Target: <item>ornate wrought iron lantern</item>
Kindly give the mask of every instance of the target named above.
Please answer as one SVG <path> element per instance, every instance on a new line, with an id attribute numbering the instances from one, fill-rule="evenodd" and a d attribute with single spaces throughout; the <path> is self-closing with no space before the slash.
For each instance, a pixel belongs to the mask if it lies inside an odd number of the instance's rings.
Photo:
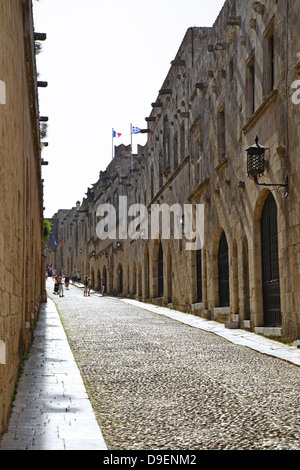
<path id="1" fill-rule="evenodd" d="M 263 176 L 265 171 L 265 152 L 267 148 L 259 145 L 258 141 L 260 140 L 256 136 L 256 144 L 246 149 L 247 155 L 247 169 L 248 177 L 254 180 L 257 184 L 259 178 Z"/>
<path id="2" fill-rule="evenodd" d="M 288 193 L 288 177 L 286 177 L 285 183 L 278 184 L 274 183 L 261 183 L 257 180 L 264 175 L 266 168 L 265 153 L 268 148 L 263 146 L 259 145 L 259 139 L 257 136 L 254 143 L 256 144 L 246 149 L 247 155 L 247 169 L 248 177 L 253 180 L 257 184 L 261 186 L 270 186 L 276 187 L 279 189 L 286 188 L 286 192 L 285 197 Z"/>

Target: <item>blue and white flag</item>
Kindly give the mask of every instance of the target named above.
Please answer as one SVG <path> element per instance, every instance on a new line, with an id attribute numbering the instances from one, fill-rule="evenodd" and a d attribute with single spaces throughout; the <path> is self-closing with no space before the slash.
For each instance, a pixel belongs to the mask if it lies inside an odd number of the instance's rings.
<path id="1" fill-rule="evenodd" d="M 55 248 L 57 244 L 57 242 L 54 238 L 53 244 L 53 248 Z"/>
<path id="2" fill-rule="evenodd" d="M 136 134 L 141 132 L 141 129 L 137 127 L 132 127 L 132 134 Z"/>

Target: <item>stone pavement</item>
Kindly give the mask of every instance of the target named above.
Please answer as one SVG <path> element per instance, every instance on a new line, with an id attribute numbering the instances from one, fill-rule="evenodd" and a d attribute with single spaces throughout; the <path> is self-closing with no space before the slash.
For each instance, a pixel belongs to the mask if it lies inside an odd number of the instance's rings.
<path id="1" fill-rule="evenodd" d="M 0 442 L 0 450 L 106 450 L 106 445 L 97 422 L 82 379 L 70 348 L 56 308 L 52 300 L 48 298 L 48 302 L 41 307 L 39 320 L 35 332 L 35 338 L 30 350 L 18 388 L 7 431 Z"/>
<path id="2" fill-rule="evenodd" d="M 196 316 L 169 309 L 170 308 L 159 307 L 149 304 L 145 304 L 141 302 L 129 299 L 122 299 L 123 302 L 131 304 L 160 315 L 163 315 L 192 327 L 215 334 L 237 345 L 244 346 L 266 355 L 272 356 L 289 362 L 300 367 L 300 349 L 295 346 L 291 346 L 241 329 L 229 329 L 225 328 L 224 324 L 214 321 L 209 321 Z"/>
<path id="3" fill-rule="evenodd" d="M 17 396 L 10 419 L 8 429 L 0 442 L 0 450 L 108 450 L 96 419 L 82 379 L 67 340 L 65 332 L 53 301 L 48 296 L 48 303 L 41 306 L 40 316 L 35 333 L 35 338 L 19 384 Z M 300 366 L 300 350 L 243 330 L 229 330 L 219 323 L 202 319 L 198 317 L 166 308 L 159 307 L 130 299 L 113 299 L 118 302 L 131 305 L 156 314 L 164 316 L 176 321 L 221 337 L 232 343 L 252 349 L 266 355 L 276 357 L 296 365 Z M 98 292 L 94 291 L 93 297 L 103 297 Z M 52 291 L 51 279 L 48 283 L 48 291 Z M 72 287 L 75 291 L 80 289 Z"/>
<path id="4" fill-rule="evenodd" d="M 291 346 L 245 330 L 239 329 L 229 329 L 225 328 L 224 324 L 214 321 L 208 320 L 189 314 L 163 307 L 157 306 L 131 299 L 121 298 L 117 298 L 122 302 L 136 306 L 148 311 L 162 315 L 190 326 L 208 332 L 215 334 L 229 341 L 234 344 L 247 347 L 261 353 L 287 361 L 300 367 L 300 349 L 295 346 Z M 97 291 L 91 291 L 94 295 L 103 296 Z"/>

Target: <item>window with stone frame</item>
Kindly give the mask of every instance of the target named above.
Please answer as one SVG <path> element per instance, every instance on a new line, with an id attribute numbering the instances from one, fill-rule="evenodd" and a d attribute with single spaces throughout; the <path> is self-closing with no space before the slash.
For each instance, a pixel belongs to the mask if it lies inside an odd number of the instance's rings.
<path id="1" fill-rule="evenodd" d="M 160 151 L 159 154 L 159 163 L 158 161 L 159 169 L 159 187 L 160 189 L 163 185 L 163 151 Z"/>
<path id="2" fill-rule="evenodd" d="M 225 115 L 225 106 L 223 105 L 218 109 L 217 116 L 217 143 L 218 145 L 217 149 L 218 155 L 218 161 L 220 162 L 225 159 L 226 155 L 226 136 Z"/>
<path id="3" fill-rule="evenodd" d="M 176 133 L 173 140 L 173 157 L 174 171 L 177 168 L 178 164 L 178 134 Z"/>
<path id="4" fill-rule="evenodd" d="M 253 51 L 248 60 L 246 64 L 246 84 L 245 97 L 246 121 L 252 116 L 255 111 L 255 52 Z"/>
<path id="5" fill-rule="evenodd" d="M 185 157 L 185 124 L 183 121 L 180 128 L 180 160 L 182 161 Z"/>
<path id="6" fill-rule="evenodd" d="M 199 116 L 193 125 L 191 129 L 192 155 L 194 166 L 194 174 L 195 184 L 199 183 L 203 180 L 204 176 L 203 169 L 203 136 L 201 126 L 201 120 Z"/>
<path id="7" fill-rule="evenodd" d="M 274 24 L 274 20 L 272 20 L 267 29 L 264 35 L 264 65 L 263 63 L 264 73 L 263 75 L 264 79 L 264 94 L 265 98 L 274 88 L 275 84 L 275 43 Z"/>
<path id="8" fill-rule="evenodd" d="M 166 124 L 164 128 L 163 143 L 163 155 L 164 165 L 164 169 L 169 167 L 170 165 L 170 133 L 169 128 Z"/>

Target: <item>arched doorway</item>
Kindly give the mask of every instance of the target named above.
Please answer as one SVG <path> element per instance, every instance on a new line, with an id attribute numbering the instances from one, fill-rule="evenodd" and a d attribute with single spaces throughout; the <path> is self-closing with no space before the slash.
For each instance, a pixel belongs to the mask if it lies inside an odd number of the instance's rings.
<path id="1" fill-rule="evenodd" d="M 101 290 L 101 276 L 100 269 L 97 270 L 96 286 L 96 290 Z"/>
<path id="2" fill-rule="evenodd" d="M 132 295 L 136 295 L 137 291 L 137 283 L 136 268 L 136 264 L 134 261 L 132 271 Z"/>
<path id="3" fill-rule="evenodd" d="M 141 263 L 138 263 L 137 281 L 137 293 L 140 298 L 142 295 L 142 270 Z"/>
<path id="4" fill-rule="evenodd" d="M 148 299 L 149 297 L 149 284 L 150 280 L 149 271 L 149 249 L 148 245 L 146 245 L 144 253 L 144 296 L 143 294 L 144 299 Z"/>
<path id="5" fill-rule="evenodd" d="M 244 320 L 250 320 L 250 297 L 249 274 L 249 254 L 248 241 L 246 235 L 243 240 L 243 250 L 242 254 L 243 262 L 243 309 L 244 311 L 243 316 Z"/>
<path id="6" fill-rule="evenodd" d="M 202 249 L 198 249 L 196 252 L 196 277 L 197 285 L 196 283 L 197 291 L 197 302 L 201 302 L 203 301 L 202 284 Z"/>
<path id="7" fill-rule="evenodd" d="M 163 265 L 164 261 L 163 256 L 163 250 L 161 240 L 159 244 L 158 257 L 158 297 L 162 297 L 164 293 L 164 272 Z"/>
<path id="8" fill-rule="evenodd" d="M 102 273 L 102 281 L 101 290 L 104 283 L 105 286 L 105 293 L 107 289 L 107 273 L 106 266 L 104 265 Z"/>
<path id="9" fill-rule="evenodd" d="M 117 293 L 119 294 L 123 293 L 123 269 L 121 264 L 118 265 L 117 274 Z"/>
<path id="10" fill-rule="evenodd" d="M 94 283 L 95 284 L 94 272 L 94 268 L 92 266 L 91 271 L 91 285 L 93 289 L 95 287 Z"/>
<path id="11" fill-rule="evenodd" d="M 218 257 L 218 268 L 219 290 L 219 307 L 228 307 L 230 304 L 229 278 L 229 264 L 228 249 L 228 245 L 225 233 L 223 230 L 219 244 Z"/>
<path id="12" fill-rule="evenodd" d="M 173 291 L 172 286 L 173 282 L 173 277 L 172 260 L 172 256 L 170 247 L 168 247 L 167 260 L 167 280 L 168 294 L 167 292 L 168 298 L 168 302 L 169 304 L 172 303 L 173 299 Z"/>
<path id="13" fill-rule="evenodd" d="M 261 245 L 262 267 L 263 297 L 264 321 L 264 326 L 271 327 L 277 327 L 282 325 L 280 294 L 279 259 L 278 252 L 278 237 L 277 214 L 277 208 L 275 200 L 272 194 L 270 193 L 267 198 L 264 205 L 261 217 Z"/>

